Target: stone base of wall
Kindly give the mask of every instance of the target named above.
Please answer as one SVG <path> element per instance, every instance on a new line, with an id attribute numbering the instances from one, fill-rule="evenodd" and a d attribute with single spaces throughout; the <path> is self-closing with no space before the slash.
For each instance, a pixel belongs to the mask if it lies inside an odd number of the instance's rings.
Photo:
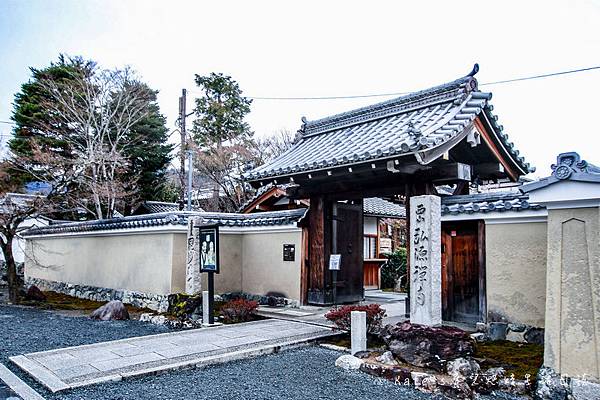
<path id="1" fill-rule="evenodd" d="M 261 305 L 297 308 L 300 306 L 299 301 L 279 296 L 271 296 L 251 294 L 243 292 L 231 292 L 218 295 L 220 300 L 224 301 L 228 301 L 233 299 L 242 298 L 249 300 L 257 301 Z"/>
<path id="2" fill-rule="evenodd" d="M 506 340 L 516 342 L 544 345 L 544 329 L 523 324 L 510 323 L 506 322 L 491 322 L 487 324 L 481 323 L 477 323 L 477 331 L 485 334 L 485 338 L 489 340 Z"/>
<path id="3" fill-rule="evenodd" d="M 126 290 L 120 290 L 53 281 L 30 277 L 26 277 L 25 282 L 26 286 L 34 285 L 44 290 L 49 290 L 69 295 L 74 297 L 98 301 L 104 301 L 119 300 L 126 304 L 141 308 L 146 308 L 160 312 L 166 312 L 168 308 L 168 295 L 159 295 Z"/>

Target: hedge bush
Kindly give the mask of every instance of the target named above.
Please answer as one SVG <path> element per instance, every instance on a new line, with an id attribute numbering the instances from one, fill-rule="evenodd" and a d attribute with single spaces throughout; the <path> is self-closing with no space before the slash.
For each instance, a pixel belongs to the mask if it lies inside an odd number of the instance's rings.
<path id="1" fill-rule="evenodd" d="M 337 328 L 343 330 L 350 331 L 351 325 L 351 311 L 362 311 L 366 312 L 367 320 L 367 329 L 368 333 L 375 334 L 379 332 L 382 326 L 382 322 L 385 315 L 385 310 L 381 308 L 379 304 L 371 304 L 367 305 L 347 305 L 333 308 L 329 312 L 325 314 L 326 318 L 334 323 Z"/>
<path id="2" fill-rule="evenodd" d="M 242 298 L 237 298 L 226 303 L 221 307 L 220 312 L 224 322 L 227 323 L 233 323 L 246 322 L 251 320 L 255 317 L 259 302 Z"/>

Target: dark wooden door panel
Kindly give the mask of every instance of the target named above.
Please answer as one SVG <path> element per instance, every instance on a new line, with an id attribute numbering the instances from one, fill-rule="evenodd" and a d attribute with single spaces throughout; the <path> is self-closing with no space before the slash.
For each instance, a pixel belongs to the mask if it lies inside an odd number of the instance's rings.
<path id="1" fill-rule="evenodd" d="M 477 247 L 477 237 L 476 233 L 465 233 L 453 238 L 453 310 L 455 317 L 462 319 L 468 318 L 479 315 L 479 278 L 477 258 L 478 258 Z"/>
<path id="2" fill-rule="evenodd" d="M 334 240 L 332 253 L 341 254 L 341 262 L 340 269 L 337 273 L 336 296 L 336 302 L 339 303 L 361 301 L 364 296 L 363 278 L 364 280 L 363 263 L 363 224 L 362 205 L 358 204 L 352 204 L 336 203 L 334 206 L 333 226 L 334 232 Z"/>
<path id="3" fill-rule="evenodd" d="M 442 294 L 443 316 L 445 320 L 474 323 L 480 319 L 480 296 L 485 295 L 481 290 L 480 279 L 480 259 L 478 227 L 478 221 L 462 221 L 458 223 L 445 224 L 442 228 Z"/>

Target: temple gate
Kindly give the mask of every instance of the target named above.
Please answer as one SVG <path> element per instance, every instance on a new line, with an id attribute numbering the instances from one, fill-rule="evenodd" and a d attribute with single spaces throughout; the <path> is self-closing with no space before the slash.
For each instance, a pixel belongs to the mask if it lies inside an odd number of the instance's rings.
<path id="1" fill-rule="evenodd" d="M 395 99 L 314 121 L 304 119 L 292 148 L 271 162 L 248 173 L 245 178 L 255 187 L 268 184 L 288 184 L 287 195 L 292 199 L 311 199 L 308 221 L 309 253 L 306 268 L 306 283 L 305 303 L 322 305 L 363 300 L 362 255 L 362 216 L 360 205 L 363 198 L 377 196 L 403 201 L 407 209 L 407 228 L 411 235 L 407 249 L 410 256 L 411 313 L 423 323 L 436 324 L 441 323 L 442 297 L 447 308 L 458 300 L 442 291 L 450 287 L 444 280 L 447 275 L 440 264 L 441 248 L 439 209 L 438 188 L 443 185 L 451 190 L 451 194 L 468 194 L 470 183 L 509 179 L 514 181 L 533 170 L 509 141 L 490 104 L 491 94 L 479 91 L 475 77 L 478 65 L 468 75 L 451 82 Z M 423 265 L 417 265 L 420 247 L 414 248 L 414 215 L 412 197 L 426 195 L 429 218 L 426 226 L 417 227 L 428 231 L 428 266 L 426 279 L 422 281 Z M 435 311 L 426 316 L 417 317 L 423 292 Z M 341 256 L 340 270 L 336 272 L 329 269 L 332 254 Z M 485 268 L 485 259 L 474 258 L 472 264 L 464 266 L 478 271 Z M 479 299 L 485 298 L 485 284 L 475 283 Z"/>

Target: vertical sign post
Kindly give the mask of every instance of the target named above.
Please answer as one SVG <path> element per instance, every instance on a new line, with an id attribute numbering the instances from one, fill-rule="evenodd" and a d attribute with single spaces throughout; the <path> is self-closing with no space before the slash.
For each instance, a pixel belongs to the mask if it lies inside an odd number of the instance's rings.
<path id="1" fill-rule="evenodd" d="M 214 325 L 214 274 L 220 272 L 219 255 L 219 231 L 218 226 L 200 226 L 198 236 L 200 271 L 208 273 L 208 321 L 204 321 L 204 324 Z"/>

